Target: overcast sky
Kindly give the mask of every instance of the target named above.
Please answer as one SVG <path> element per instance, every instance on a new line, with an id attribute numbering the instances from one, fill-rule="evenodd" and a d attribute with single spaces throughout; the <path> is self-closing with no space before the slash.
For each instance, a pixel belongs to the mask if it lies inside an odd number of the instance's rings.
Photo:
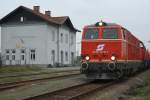
<path id="1" fill-rule="evenodd" d="M 44 12 L 44 10 L 51 10 L 52 12 L 52 16 L 69 16 L 71 20 L 75 27 L 81 30 L 82 30 L 83 26 L 88 24 L 92 24 L 102 19 L 103 21 L 116 23 L 121 25 L 128 29 L 130 31 L 137 37 L 144 42 L 149 49 L 150 49 L 150 43 L 147 42 L 150 40 L 150 0 L 0 0 L 0 18 L 4 17 L 4 16 L 17 7 L 21 5 L 31 8 L 35 5 L 39 5 L 41 7 L 41 11 Z M 78 33 L 77 38 L 77 40 L 80 41 L 80 38 Z"/>

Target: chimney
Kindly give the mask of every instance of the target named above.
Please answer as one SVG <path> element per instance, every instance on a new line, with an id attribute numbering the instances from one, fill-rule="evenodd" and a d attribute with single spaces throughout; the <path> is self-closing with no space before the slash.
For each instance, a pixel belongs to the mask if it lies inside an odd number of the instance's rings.
<path id="1" fill-rule="evenodd" d="M 33 6 L 33 10 L 36 12 L 40 12 L 40 6 Z"/>
<path id="2" fill-rule="evenodd" d="M 45 15 L 49 16 L 50 18 L 51 16 L 51 11 L 45 11 Z"/>

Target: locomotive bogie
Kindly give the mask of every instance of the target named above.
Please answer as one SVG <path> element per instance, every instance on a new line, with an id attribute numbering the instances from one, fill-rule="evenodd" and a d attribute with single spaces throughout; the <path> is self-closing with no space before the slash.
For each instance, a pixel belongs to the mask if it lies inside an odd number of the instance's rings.
<path id="1" fill-rule="evenodd" d="M 89 79 L 113 79 L 122 78 L 122 77 L 131 75 L 138 71 L 143 64 L 142 62 L 135 62 L 137 61 L 131 62 L 113 62 L 109 61 L 111 62 L 86 62 L 82 63 L 81 68 L 81 73 L 85 74 Z M 95 74 L 95 78 L 94 76 Z"/>

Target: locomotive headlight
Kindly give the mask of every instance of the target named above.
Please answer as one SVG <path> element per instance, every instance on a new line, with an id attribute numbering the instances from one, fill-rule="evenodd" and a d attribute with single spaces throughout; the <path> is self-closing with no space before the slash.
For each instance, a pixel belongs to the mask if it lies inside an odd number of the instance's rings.
<path id="1" fill-rule="evenodd" d="M 86 56 L 85 59 L 88 60 L 91 58 L 88 56 Z"/>
<path id="2" fill-rule="evenodd" d="M 102 26 L 103 24 L 103 22 L 99 22 L 99 26 Z"/>
<path id="3" fill-rule="evenodd" d="M 117 58 L 114 56 L 112 56 L 111 59 L 113 61 Z"/>

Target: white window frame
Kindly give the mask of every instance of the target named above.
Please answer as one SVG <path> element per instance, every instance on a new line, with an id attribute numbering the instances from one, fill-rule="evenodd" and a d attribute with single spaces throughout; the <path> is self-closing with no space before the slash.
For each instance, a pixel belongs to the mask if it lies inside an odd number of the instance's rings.
<path id="1" fill-rule="evenodd" d="M 16 60 L 16 56 L 15 53 L 16 55 L 16 50 L 14 49 L 12 49 L 12 60 Z"/>
<path id="2" fill-rule="evenodd" d="M 25 59 L 25 55 L 22 54 L 21 56 L 21 60 L 24 61 Z M 23 59 L 22 60 L 22 58 L 23 58 Z"/>
<path id="3" fill-rule="evenodd" d="M 35 49 L 31 49 L 30 52 L 30 57 L 31 61 L 35 61 L 36 59 L 36 50 Z M 34 51 L 34 52 L 33 53 L 33 51 Z"/>
<path id="4" fill-rule="evenodd" d="M 6 60 L 10 60 L 10 57 L 7 53 L 6 56 Z"/>
<path id="5" fill-rule="evenodd" d="M 26 53 L 25 49 L 21 49 L 20 53 L 21 51 L 21 60 L 24 61 L 25 59 L 25 51 Z M 24 59 L 22 59 L 23 56 Z"/>
<path id="6" fill-rule="evenodd" d="M 22 15 L 20 18 L 20 22 L 24 22 L 24 17 Z"/>
<path id="7" fill-rule="evenodd" d="M 6 60 L 10 60 L 10 50 L 8 49 L 5 50 L 6 54 Z M 7 53 L 7 51 L 8 51 L 8 52 Z"/>

